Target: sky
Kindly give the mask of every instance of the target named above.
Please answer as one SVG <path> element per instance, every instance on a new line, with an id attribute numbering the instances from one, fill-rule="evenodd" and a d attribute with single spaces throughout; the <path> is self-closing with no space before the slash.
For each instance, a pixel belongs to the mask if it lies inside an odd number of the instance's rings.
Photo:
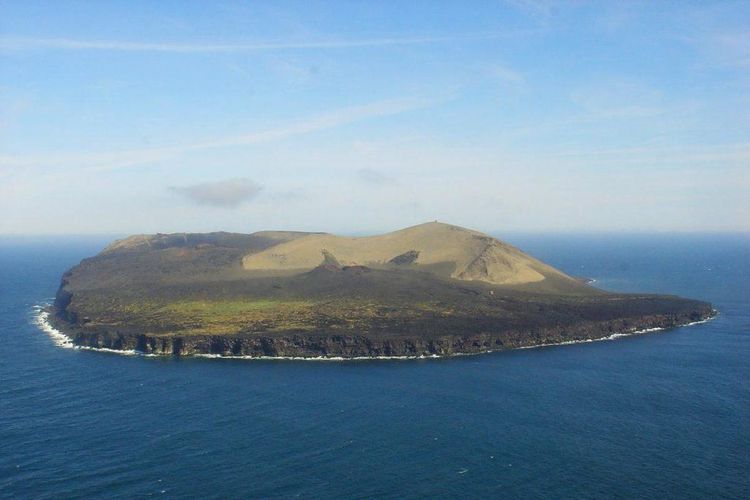
<path id="1" fill-rule="evenodd" d="M 253 2 L 249 1 L 0 1 L 0 234 L 106 234 L 284 229 L 366 234 L 437 220 L 489 232 L 649 232 L 750 231 L 750 2 L 436 1 Z"/>

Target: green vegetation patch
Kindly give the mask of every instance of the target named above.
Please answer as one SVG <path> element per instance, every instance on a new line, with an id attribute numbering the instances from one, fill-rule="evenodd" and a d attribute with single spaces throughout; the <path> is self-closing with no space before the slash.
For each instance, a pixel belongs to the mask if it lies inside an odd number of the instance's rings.
<path id="1" fill-rule="evenodd" d="M 195 333 L 216 333 L 220 332 L 231 333 L 243 330 L 263 331 L 286 327 L 291 324 L 309 323 L 313 312 L 313 302 L 301 300 L 289 301 L 267 299 L 255 300 L 234 300 L 192 300 L 171 302 L 164 305 L 150 315 L 152 320 L 161 321 L 174 326 L 179 330 L 187 333 L 191 331 Z"/>
<path id="2" fill-rule="evenodd" d="M 212 301 L 196 300 L 172 302 L 160 308 L 160 312 L 171 314 L 196 316 L 207 317 L 224 317 L 277 309 L 286 310 L 302 308 L 307 308 L 313 305 L 313 301 L 292 301 L 270 300 L 262 299 L 264 300 L 234 300 Z"/>

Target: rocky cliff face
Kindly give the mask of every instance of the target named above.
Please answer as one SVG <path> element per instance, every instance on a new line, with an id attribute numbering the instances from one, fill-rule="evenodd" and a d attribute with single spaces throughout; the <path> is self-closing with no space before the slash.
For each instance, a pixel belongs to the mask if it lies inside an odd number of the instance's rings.
<path id="1" fill-rule="evenodd" d="M 208 354 L 225 356 L 310 358 L 325 357 L 337 358 L 445 356 L 476 353 L 542 345 L 603 339 L 614 334 L 626 334 L 649 329 L 674 327 L 710 318 L 715 313 L 708 303 L 679 314 L 664 314 L 633 318 L 578 323 L 573 325 L 545 327 L 530 331 L 513 330 L 436 336 L 422 335 L 382 335 L 375 337 L 354 334 L 336 335 L 321 333 L 270 335 L 243 334 L 225 335 L 156 335 L 129 333 L 103 330 L 89 331 L 75 326 L 59 315 L 55 316 L 54 325 L 69 336 L 75 345 L 87 347 L 120 350 L 133 350 L 146 354 L 186 356 L 200 354 Z"/>

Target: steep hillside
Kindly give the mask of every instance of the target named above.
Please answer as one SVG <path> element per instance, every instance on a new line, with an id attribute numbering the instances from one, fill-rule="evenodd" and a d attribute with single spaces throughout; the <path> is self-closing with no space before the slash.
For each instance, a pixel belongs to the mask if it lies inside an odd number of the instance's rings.
<path id="1" fill-rule="evenodd" d="M 432 222 L 381 235 L 356 238 L 336 236 L 331 234 L 316 234 L 292 240 L 243 257 L 243 267 L 248 270 L 259 270 L 302 271 L 314 268 L 321 264 L 327 255 L 334 258 L 342 265 L 361 265 L 371 267 L 410 267 L 467 281 L 481 281 L 498 285 L 520 285 L 538 282 L 550 278 L 559 282 L 568 282 L 572 290 L 583 290 L 578 281 L 553 268 L 494 238 L 476 231 L 437 222 Z"/>

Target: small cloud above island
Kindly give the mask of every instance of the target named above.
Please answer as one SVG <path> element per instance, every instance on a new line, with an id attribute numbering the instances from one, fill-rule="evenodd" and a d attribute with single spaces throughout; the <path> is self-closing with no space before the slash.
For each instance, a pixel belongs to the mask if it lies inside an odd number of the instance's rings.
<path id="1" fill-rule="evenodd" d="M 367 168 L 360 168 L 356 173 L 359 180 L 366 183 L 380 185 L 394 184 L 396 182 L 395 179 L 383 173 L 373 169 Z"/>
<path id="2" fill-rule="evenodd" d="M 183 196 L 194 203 L 201 205 L 205 205 L 223 208 L 235 208 L 244 203 L 253 200 L 263 190 L 261 186 L 249 179 L 245 178 L 234 178 L 221 181 L 200 183 L 186 186 L 176 187 L 170 187 L 169 190 Z"/>

